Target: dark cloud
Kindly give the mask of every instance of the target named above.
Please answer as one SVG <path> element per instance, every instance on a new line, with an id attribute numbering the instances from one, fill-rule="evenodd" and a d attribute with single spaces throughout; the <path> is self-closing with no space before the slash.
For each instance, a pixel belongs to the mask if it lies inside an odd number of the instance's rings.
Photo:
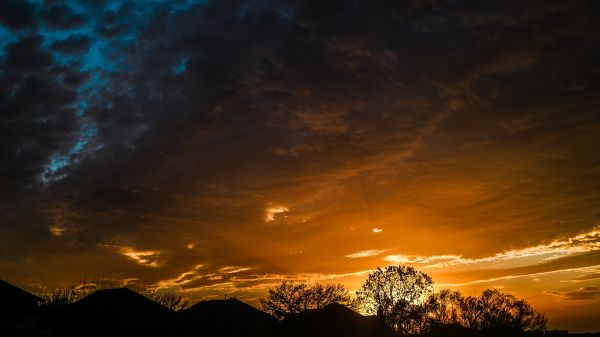
<path id="1" fill-rule="evenodd" d="M 117 37 L 121 34 L 127 29 L 125 25 L 114 25 L 116 26 L 112 26 L 102 27 L 100 31 L 101 36 L 106 39 L 111 39 Z"/>
<path id="2" fill-rule="evenodd" d="M 134 3 L 124 3 L 117 9 L 109 9 L 104 11 L 98 20 L 100 36 L 106 39 L 112 39 L 117 38 L 122 34 L 128 34 L 128 26 L 130 26 L 135 19 L 135 12 L 136 8 Z M 158 10 L 166 10 L 166 8 L 162 8 Z"/>
<path id="3" fill-rule="evenodd" d="M 50 54 L 42 48 L 43 39 L 39 36 L 26 36 L 5 48 L 6 56 L 0 66 L 0 160 L 3 164 L 0 168 L 0 210 L 4 219 L 0 225 L 2 247 L 15 247 L 11 242 L 29 242 L 24 249 L 20 250 L 20 257 L 16 257 L 17 250 L 6 251 L 6 261 L 19 261 L 29 254 L 35 254 L 36 249 L 44 249 L 38 245 L 47 239 L 49 222 L 44 218 L 42 205 L 46 205 L 48 200 L 41 195 L 39 177 L 51 156 L 68 142 L 77 126 L 72 104 L 76 102 L 77 93 L 61 83 L 55 72 L 57 65 Z"/>
<path id="4" fill-rule="evenodd" d="M 87 51 L 90 45 L 90 37 L 82 35 L 77 36 L 71 36 L 63 40 L 55 42 L 51 45 L 51 49 L 54 51 L 66 54 L 77 54 L 82 52 Z"/>
<path id="5" fill-rule="evenodd" d="M 74 120 L 72 116 L 73 110 L 68 106 L 75 101 L 75 93 L 71 90 L 60 85 L 51 70 L 54 64 L 51 56 L 40 48 L 42 39 L 38 36 L 24 38 L 17 42 L 7 47 L 7 55 L 1 69 L 3 74 L 2 87 L 0 94 L 0 103 L 2 107 L 2 134 L 4 138 L 2 155 L 6 157 L 2 160 L 7 164 L 3 168 L 14 166 L 14 174 L 23 175 L 30 175 L 26 183 L 19 179 L 6 179 L 8 183 L 24 184 L 19 188 L 25 188 L 33 182 L 32 171 L 20 165 L 28 163 L 28 159 L 35 159 L 40 164 L 51 151 L 58 148 L 73 126 Z"/>
<path id="6" fill-rule="evenodd" d="M 527 73 L 537 74 L 529 89 L 539 90 L 537 83 L 545 82 L 546 90 L 558 90 L 556 81 L 543 74 L 552 62 L 540 60 L 538 48 L 552 48 L 552 37 L 530 35 L 529 20 L 553 14 L 552 9 L 531 9 L 533 17 L 521 15 L 504 29 L 484 24 L 486 18 L 494 16 L 499 23 L 515 11 L 506 7 L 499 14 L 486 8 L 461 8 L 459 4 L 447 3 L 441 9 L 419 4 L 377 4 L 358 2 L 352 5 L 331 2 L 315 5 L 303 2 L 246 6 L 241 1 L 212 2 L 173 14 L 166 8 L 159 8 L 141 18 L 129 17 L 129 31 L 124 31 L 123 19 L 135 11 L 130 8 L 122 13 L 108 11 L 103 14 L 101 31 L 112 30 L 111 37 L 117 38 L 137 28 L 135 42 L 131 47 L 119 40 L 108 48 L 119 48 L 126 67 L 99 74 L 106 83 L 97 89 L 88 104 L 88 116 L 97 123 L 100 149 L 88 158 L 69 168 L 69 177 L 51 189 L 70 197 L 78 205 L 100 210 L 117 207 L 140 211 L 174 203 L 173 195 L 203 193 L 188 187 L 190 179 L 200 186 L 210 183 L 261 181 L 264 166 L 283 180 L 319 168 L 326 173 L 353 166 L 352 157 L 358 155 L 372 158 L 391 150 L 390 143 L 413 152 L 419 146 L 408 129 L 427 129 L 438 113 L 472 105 L 486 106 L 491 91 L 500 90 L 495 99 L 501 105 L 520 93 L 512 91 L 512 78 Z M 55 25 L 66 27 L 82 20 L 68 5 L 54 5 L 42 15 L 55 17 Z M 273 155 L 273 149 L 282 149 L 291 153 L 304 153 L 306 157 L 286 162 Z M 88 44 L 89 40 L 73 36 L 53 44 L 54 48 Z M 579 41 L 590 33 L 575 27 L 569 38 Z M 426 97 L 428 106 L 419 106 L 412 97 Z M 81 76 L 75 72 L 68 83 L 83 83 Z M 516 125 L 506 117 L 497 115 L 500 123 Z M 530 48 L 521 49 L 518 41 L 532 42 Z M 557 112 L 554 123 L 562 123 L 563 118 Z M 534 126 L 540 116 L 528 116 Z M 458 88 L 456 92 L 446 93 L 444 88 Z M 115 51 L 106 49 L 109 55 L 116 58 Z M 555 58 L 560 65 L 568 61 Z"/>
<path id="7" fill-rule="evenodd" d="M 11 29 L 18 30 L 29 28 L 33 28 L 35 24 L 35 12 L 33 6 L 28 1 L 18 0 L 7 0 L 0 2 L 0 23 Z"/>
<path id="8" fill-rule="evenodd" d="M 49 26 L 53 28 L 64 29 L 70 29 L 79 27 L 87 23 L 89 18 L 87 14 L 81 13 L 76 13 L 72 7 L 67 4 L 57 4 L 44 9 L 41 13 L 41 17 Z"/>
<path id="9" fill-rule="evenodd" d="M 6 72 L 17 76 L 23 76 L 27 74 L 43 74 L 48 67 L 52 64 L 52 58 L 50 54 L 41 50 L 40 45 L 43 39 L 39 36 L 24 37 L 16 43 L 12 44 L 7 47 L 7 55 L 4 64 Z"/>

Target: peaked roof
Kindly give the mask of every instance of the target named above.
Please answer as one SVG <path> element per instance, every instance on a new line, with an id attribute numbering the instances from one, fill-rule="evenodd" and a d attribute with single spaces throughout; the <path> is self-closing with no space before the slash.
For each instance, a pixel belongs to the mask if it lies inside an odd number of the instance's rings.
<path id="1" fill-rule="evenodd" d="M 296 315 L 291 316 L 282 321 L 282 328 L 287 336 L 311 336 L 315 337 L 328 336 L 335 336 L 358 337 L 376 336 L 380 337 L 393 335 L 392 330 L 387 327 L 381 320 L 374 316 L 364 316 L 349 308 L 339 303 L 333 303 L 323 308 L 319 309 L 306 310 Z"/>
<path id="2" fill-rule="evenodd" d="M 4 308 L 17 307 L 29 307 L 36 306 L 42 299 L 22 289 L 8 283 L 4 281 L 0 280 L 0 307 Z"/>
<path id="3" fill-rule="evenodd" d="M 200 301 L 184 311 L 188 314 L 214 313 L 246 315 L 271 319 L 271 316 L 235 298 L 231 298 L 226 300 L 214 300 Z"/>
<path id="4" fill-rule="evenodd" d="M 108 309 L 111 313 L 126 312 L 137 315 L 150 314 L 172 314 L 171 310 L 156 302 L 127 288 L 117 288 L 111 289 L 98 290 L 72 304 L 72 307 L 83 310 L 102 311 Z"/>
<path id="5" fill-rule="evenodd" d="M 269 336 L 277 323 L 276 319 L 269 315 L 243 302 L 234 298 L 225 300 L 212 300 L 199 302 L 187 309 L 177 313 L 181 327 L 186 333 L 190 334 L 201 333 L 208 336 Z"/>
<path id="6" fill-rule="evenodd" d="M 167 329 L 172 320 L 174 312 L 160 304 L 155 302 L 144 296 L 126 288 L 115 288 L 96 291 L 69 306 L 72 315 L 71 320 L 67 326 L 67 336 L 167 336 Z"/>

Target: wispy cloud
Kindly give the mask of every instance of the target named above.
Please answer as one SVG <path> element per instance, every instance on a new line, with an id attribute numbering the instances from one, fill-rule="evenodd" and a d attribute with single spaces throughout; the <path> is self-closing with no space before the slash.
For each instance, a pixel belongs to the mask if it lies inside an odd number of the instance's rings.
<path id="1" fill-rule="evenodd" d="M 283 280 L 303 282 L 307 283 L 324 282 L 336 282 L 342 279 L 356 277 L 364 277 L 373 270 L 363 270 L 355 272 L 345 273 L 332 273 L 328 274 L 318 273 L 304 273 L 288 274 L 266 273 L 261 274 L 253 273 L 246 273 L 251 268 L 244 268 L 222 267 L 218 273 L 213 273 L 202 275 L 195 270 L 181 274 L 179 277 L 172 279 L 158 282 L 158 286 L 163 288 L 178 287 L 180 291 L 185 292 L 209 291 L 230 292 L 237 291 L 264 290 L 278 284 Z"/>
<path id="2" fill-rule="evenodd" d="M 210 281 L 214 283 L 222 283 L 213 281 L 220 281 L 224 282 L 235 276 L 236 274 L 251 270 L 251 267 L 227 266 L 221 267 L 215 272 L 211 272 L 207 270 L 204 270 L 205 264 L 198 264 L 189 270 L 180 274 L 176 277 L 159 281 L 156 285 L 161 288 L 180 287 L 184 288 L 191 283 L 196 283 L 200 281 Z M 205 271 L 202 274 L 201 271 Z"/>
<path id="3" fill-rule="evenodd" d="M 534 271 L 519 273 L 510 273 L 504 276 L 477 279 L 469 281 L 457 283 L 441 283 L 434 285 L 439 288 L 454 287 L 459 287 L 468 285 L 472 285 L 489 283 L 493 282 L 511 280 L 528 277 L 536 277 L 532 280 L 537 281 L 541 280 L 537 277 L 539 276 L 558 273 L 571 272 L 576 272 L 589 269 L 586 267 L 581 268 L 568 268 L 552 270 L 542 271 Z"/>
<path id="4" fill-rule="evenodd" d="M 53 225 L 49 227 L 49 232 L 54 236 L 58 237 L 63 235 L 66 229 L 63 227 Z"/>
<path id="5" fill-rule="evenodd" d="M 161 252 L 156 250 L 137 250 L 132 247 L 120 247 L 119 250 L 120 253 L 125 256 L 139 264 L 144 266 L 155 267 L 160 267 L 159 259 Z"/>
<path id="6" fill-rule="evenodd" d="M 231 266 L 227 266 L 219 269 L 220 274 L 221 273 L 230 274 L 234 274 L 249 270 L 252 268 L 246 267 Z"/>
<path id="7" fill-rule="evenodd" d="M 161 288 L 169 287 L 177 285 L 184 285 L 194 280 L 199 276 L 198 271 L 204 267 L 204 264 L 199 264 L 195 266 L 190 270 L 182 273 L 178 276 L 174 278 L 160 281 L 156 284 Z"/>
<path id="8" fill-rule="evenodd" d="M 377 256 L 387 251 L 388 250 L 363 250 L 365 251 L 361 251 L 345 255 L 346 258 L 352 258 L 350 259 L 369 257 Z"/>
<path id="9" fill-rule="evenodd" d="M 461 259 L 461 256 L 455 255 L 444 255 L 423 257 L 419 256 L 409 256 L 399 254 L 401 255 L 388 255 L 383 259 L 387 262 L 398 264 L 419 264 L 430 263 L 434 261 L 443 260 L 457 260 Z"/>
<path id="10" fill-rule="evenodd" d="M 595 273 L 578 276 L 567 280 L 564 281 L 566 282 L 579 282 L 591 280 L 600 278 L 600 272 L 596 273 Z"/>
<path id="11" fill-rule="evenodd" d="M 546 244 L 542 244 L 526 248 L 510 250 L 498 253 L 492 256 L 480 258 L 466 258 L 461 255 L 445 255 L 423 256 L 391 255 L 387 256 L 383 259 L 388 262 L 396 263 L 419 264 L 424 264 L 424 268 L 442 268 L 463 265 L 470 265 L 482 263 L 536 257 L 542 258 L 544 260 L 550 260 L 570 255 L 583 253 L 600 250 L 600 227 L 594 227 L 592 230 L 566 239 L 558 239 Z"/>
<path id="12" fill-rule="evenodd" d="M 338 110 L 321 110 L 319 111 L 308 110 L 304 111 L 298 111 L 293 114 L 294 117 L 290 124 L 291 127 L 295 129 L 306 129 L 318 135 L 328 136 L 346 133 L 350 127 L 349 123 L 345 120 L 345 112 Z"/>
<path id="13" fill-rule="evenodd" d="M 551 291 L 545 292 L 549 294 L 560 296 L 563 300 L 580 301 L 586 301 L 593 300 L 600 296 L 600 289 L 597 287 L 583 287 L 573 291 L 567 292 Z"/>

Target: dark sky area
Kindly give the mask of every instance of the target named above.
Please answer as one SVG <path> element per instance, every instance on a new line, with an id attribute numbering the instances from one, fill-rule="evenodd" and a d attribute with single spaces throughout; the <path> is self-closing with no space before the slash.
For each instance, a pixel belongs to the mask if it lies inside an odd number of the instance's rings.
<path id="1" fill-rule="evenodd" d="M 524 297 L 549 316 L 549 327 L 580 331 L 600 329 L 600 149 L 600 1 L 320 0 L 316 1 L 84 0 L 0 0 L 0 278 L 34 292 L 98 277 L 145 282 L 180 291 L 195 300 L 233 294 L 251 303 L 282 279 L 343 283 L 354 291 L 371 269 L 393 263 L 410 264 L 432 276 L 439 287 L 452 287 L 471 295 L 491 286 Z"/>

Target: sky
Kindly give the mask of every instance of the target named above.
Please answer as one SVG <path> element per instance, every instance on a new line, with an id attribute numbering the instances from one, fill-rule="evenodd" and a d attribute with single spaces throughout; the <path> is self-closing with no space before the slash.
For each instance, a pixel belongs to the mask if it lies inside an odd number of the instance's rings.
<path id="1" fill-rule="evenodd" d="M 472 296 L 492 287 L 525 298 L 549 318 L 549 327 L 579 331 L 600 331 L 600 70 L 600 4 L 594 1 L 334 0 L 307 1 L 119 0 L 6 0 L 0 2 L 0 278 L 34 292 L 81 283 L 84 279 L 105 278 L 147 283 L 177 291 L 194 300 L 235 296 L 254 304 L 272 286 L 285 279 L 307 282 L 341 283 L 354 292 L 371 270 L 391 264 L 410 265 L 432 276 L 437 288 L 451 288 Z"/>

